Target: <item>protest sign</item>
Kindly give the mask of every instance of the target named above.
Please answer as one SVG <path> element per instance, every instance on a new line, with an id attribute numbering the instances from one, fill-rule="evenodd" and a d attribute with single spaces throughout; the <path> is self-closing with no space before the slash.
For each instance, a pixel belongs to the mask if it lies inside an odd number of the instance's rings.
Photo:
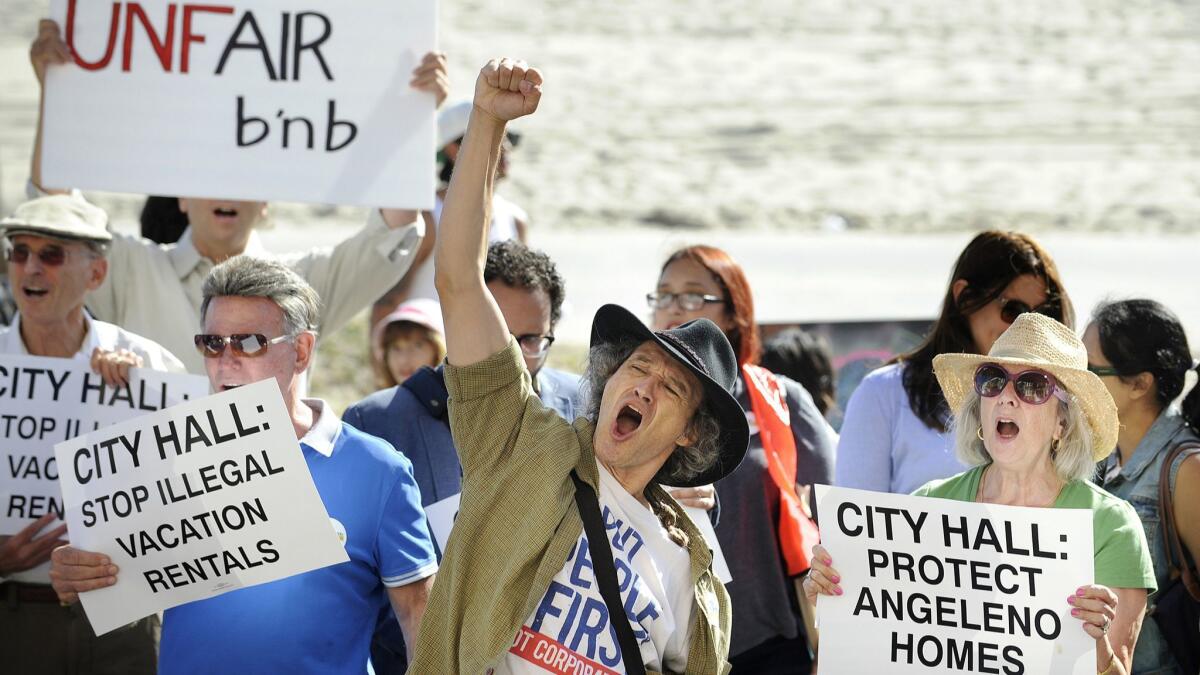
<path id="1" fill-rule="evenodd" d="M 86 361 L 18 355 L 0 355 L 0 460 L 3 464 L 0 473 L 0 535 L 13 535 L 34 520 L 49 513 L 63 516 L 54 444 L 90 431 L 165 408 L 185 400 L 203 398 L 209 391 L 207 378 L 185 374 L 173 374 L 139 368 L 131 369 L 129 385 L 110 388 Z"/>
<path id="2" fill-rule="evenodd" d="M 45 186 L 258 201 L 283 200 L 432 210 L 434 197 L 435 103 L 433 95 L 410 88 L 411 73 L 426 53 L 435 49 L 435 2 L 431 0 L 366 0 L 350 3 L 327 0 L 229 0 L 211 5 L 162 0 L 97 2 L 53 0 L 50 11 L 73 55 L 73 62 L 48 69 L 45 85 L 42 179 Z"/>
<path id="3" fill-rule="evenodd" d="M 819 671 L 822 675 L 861 673 L 979 673 L 991 675 L 1056 674 L 1094 675 L 1095 643 L 1071 614 L 1066 598 L 1093 580 L 1092 513 L 1085 509 L 1025 508 L 871 492 L 817 485 L 817 497 L 823 543 L 841 577 L 842 596 L 821 596 L 817 607 L 821 634 Z"/>
<path id="4" fill-rule="evenodd" d="M 56 445 L 66 516 L 72 547 L 108 554 L 120 570 L 117 584 L 79 596 L 97 635 L 163 609 L 349 560 L 311 478 L 277 385 L 272 378 L 105 428 Z"/>

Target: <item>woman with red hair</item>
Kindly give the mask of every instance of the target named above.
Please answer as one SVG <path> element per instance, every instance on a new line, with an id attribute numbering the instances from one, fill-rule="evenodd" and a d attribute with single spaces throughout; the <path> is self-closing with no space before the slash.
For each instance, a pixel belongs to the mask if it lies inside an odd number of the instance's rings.
<path id="1" fill-rule="evenodd" d="M 655 330 L 665 330 L 698 318 L 709 318 L 723 330 L 737 354 L 741 375 L 734 393 L 750 420 L 751 439 L 745 461 L 715 487 L 722 509 L 716 531 L 734 581 L 728 586 L 734 612 L 730 653 L 734 674 L 810 673 L 811 663 L 792 577 L 807 570 L 806 538 L 815 536 L 805 498 L 812 483 L 829 483 L 833 476 L 835 443 L 833 433 L 808 393 L 797 383 L 757 367 L 760 345 L 751 290 L 742 268 L 724 251 L 710 246 L 693 246 L 674 252 L 662 266 L 656 290 L 646 296 L 653 313 L 650 323 Z M 675 495 L 686 501 L 696 493 L 683 490 Z"/>

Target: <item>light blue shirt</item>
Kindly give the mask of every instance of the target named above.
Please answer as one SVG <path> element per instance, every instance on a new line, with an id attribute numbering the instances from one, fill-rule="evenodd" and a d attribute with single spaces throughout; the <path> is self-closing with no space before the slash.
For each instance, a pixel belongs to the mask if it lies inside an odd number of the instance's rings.
<path id="1" fill-rule="evenodd" d="M 927 426 L 913 413 L 902 381 L 904 369 L 903 364 L 893 364 L 877 369 L 864 378 L 848 402 L 837 451 L 835 482 L 837 486 L 892 493 L 909 494 L 929 481 L 953 476 L 968 469 L 955 457 L 953 433 L 940 432 Z"/>
<path id="2" fill-rule="evenodd" d="M 297 673 L 361 675 L 367 670 L 369 644 L 380 612 L 390 604 L 385 588 L 405 585 L 432 575 L 438 569 L 410 462 L 385 442 L 342 423 L 322 404 L 316 423 L 300 444 L 316 488 L 339 534 L 343 533 L 350 561 L 168 609 L 162 624 L 159 670 L 163 675 L 186 673 Z"/>

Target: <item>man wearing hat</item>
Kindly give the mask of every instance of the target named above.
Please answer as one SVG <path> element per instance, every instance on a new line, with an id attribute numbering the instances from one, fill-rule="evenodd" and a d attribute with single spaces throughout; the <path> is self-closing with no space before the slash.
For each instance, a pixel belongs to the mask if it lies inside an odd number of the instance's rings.
<path id="1" fill-rule="evenodd" d="M 105 245 L 111 240 L 104 211 L 76 197 L 57 195 L 28 201 L 0 223 L 12 289 L 19 310 L 8 329 L 0 329 L 0 353 L 64 358 L 87 361 L 110 384 L 126 384 L 130 367 L 146 367 L 167 372 L 183 372 L 183 363 L 157 343 L 91 317 L 84 309 L 84 296 L 104 281 L 108 268 Z M 21 673 L 68 673 L 68 664 L 89 664 L 89 672 L 154 673 L 158 618 L 153 616 L 97 638 L 79 607 L 61 607 L 51 586 L 46 563 L 53 548 L 64 544 L 65 525 L 42 531 L 51 524 L 52 516 L 44 517 L 0 544 L 0 595 L 7 603 L 0 611 L 0 653 L 4 653 L 5 667 Z"/>
<path id="2" fill-rule="evenodd" d="M 746 452 L 748 433 L 745 417 L 730 391 L 738 374 L 734 353 L 718 327 L 704 319 L 655 334 L 622 307 L 606 305 L 595 316 L 589 362 L 590 409 L 571 425 L 549 409 L 535 396 L 520 352 L 483 280 L 487 212 L 506 122 L 537 110 L 542 79 L 539 72 L 508 60 L 489 62 L 477 79 L 474 107 L 446 202 L 436 252 L 437 281 L 447 333 L 446 383 L 450 393 L 450 420 L 463 468 L 462 506 L 426 611 L 411 670 L 422 673 L 666 672 L 719 673 L 726 671 L 730 620 L 728 596 L 711 572 L 711 552 L 696 528 L 661 485 L 692 486 L 710 483 L 733 471 Z"/>

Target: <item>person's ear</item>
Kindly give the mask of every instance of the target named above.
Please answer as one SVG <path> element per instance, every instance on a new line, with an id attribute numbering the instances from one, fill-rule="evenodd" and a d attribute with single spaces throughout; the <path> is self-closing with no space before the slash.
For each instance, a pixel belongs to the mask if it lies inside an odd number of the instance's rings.
<path id="1" fill-rule="evenodd" d="M 101 286 L 106 277 L 108 268 L 108 262 L 105 257 L 96 255 L 91 262 L 91 273 L 87 285 L 87 289 L 91 291 L 95 290 Z"/>
<path id="2" fill-rule="evenodd" d="M 307 370 L 313 359 L 315 352 L 316 335 L 311 331 L 305 331 L 296 336 L 295 341 L 296 358 L 295 371 L 298 374 Z"/>
<path id="3" fill-rule="evenodd" d="M 1131 399 L 1138 400 L 1154 393 L 1156 389 L 1156 384 L 1154 376 L 1148 372 L 1143 372 L 1128 378 L 1123 378 L 1129 387 L 1129 395 Z"/>
<path id="4" fill-rule="evenodd" d="M 970 284 L 964 279 L 957 279 L 952 283 L 951 292 L 957 306 L 961 295 Z"/>
<path id="5" fill-rule="evenodd" d="M 180 197 L 182 198 L 177 198 L 177 202 L 180 212 L 187 214 L 189 206 L 189 199 Z"/>

